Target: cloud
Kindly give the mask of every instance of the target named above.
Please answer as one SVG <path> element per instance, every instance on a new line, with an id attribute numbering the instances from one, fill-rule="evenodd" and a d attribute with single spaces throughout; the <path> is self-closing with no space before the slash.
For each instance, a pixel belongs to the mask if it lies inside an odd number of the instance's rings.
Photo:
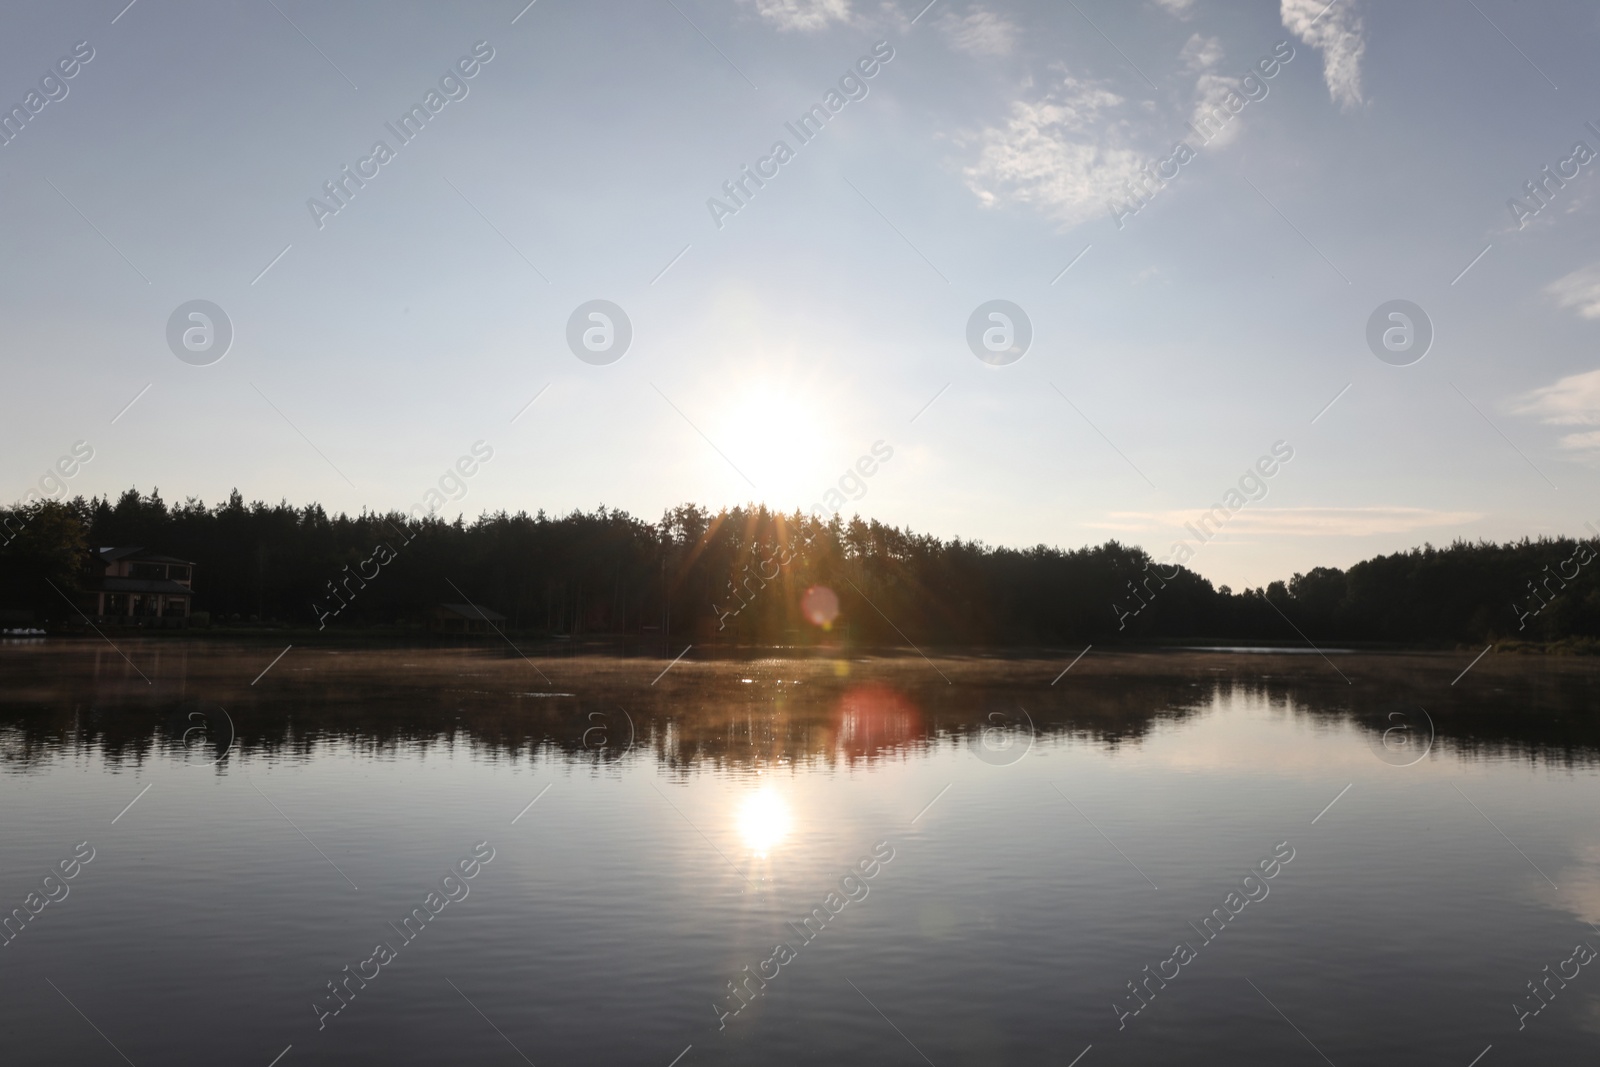
<path id="1" fill-rule="evenodd" d="M 1324 75 L 1332 100 L 1347 111 L 1363 103 L 1360 65 L 1365 49 L 1364 26 L 1356 6 L 1358 0 L 1336 0 L 1331 5 L 1322 0 L 1281 0 L 1282 24 L 1304 43 L 1322 52 L 1324 57 Z"/>
<path id="2" fill-rule="evenodd" d="M 1180 52 L 1180 57 L 1187 69 L 1197 75 L 1192 112 L 1189 118 L 1194 125 L 1203 127 L 1219 111 L 1232 113 L 1223 103 L 1230 94 L 1236 99 L 1242 99 L 1239 77 L 1212 73 L 1225 56 L 1220 39 L 1195 33 L 1189 39 Z M 1243 127 L 1242 123 L 1229 122 L 1207 142 L 1207 146 L 1220 146 L 1233 142 Z"/>
<path id="3" fill-rule="evenodd" d="M 1187 19 L 1192 13 L 1194 0 L 1154 0 L 1158 5 L 1169 13 L 1180 18 Z"/>
<path id="4" fill-rule="evenodd" d="M 852 16 L 850 0 L 740 0 L 745 3 L 753 3 L 760 16 L 774 23 L 783 31 L 814 31 L 826 28 L 831 21 L 848 22 Z"/>
<path id="5" fill-rule="evenodd" d="M 1196 32 L 1188 40 L 1180 51 L 1179 57 L 1191 72 L 1200 73 L 1214 68 L 1221 60 L 1224 54 L 1219 37 L 1204 37 Z"/>
<path id="6" fill-rule="evenodd" d="M 1279 536 L 1320 536 L 1353 537 L 1408 533 L 1421 529 L 1464 525 L 1483 518 L 1483 513 L 1411 507 L 1313 507 L 1267 508 L 1252 505 L 1236 513 L 1226 522 L 1221 532 L 1227 535 L 1260 534 Z M 1106 522 L 1085 524 L 1093 527 L 1125 531 L 1177 530 L 1207 513 L 1203 510 L 1154 512 L 1111 512 Z"/>
<path id="7" fill-rule="evenodd" d="M 1515 410 L 1519 414 L 1539 415 L 1546 424 L 1569 425 L 1600 425 L 1600 369 L 1563 377 L 1552 385 L 1536 389 L 1525 395 Z"/>
<path id="8" fill-rule="evenodd" d="M 1545 291 L 1555 297 L 1559 308 L 1576 308 L 1580 316 L 1587 319 L 1600 318 L 1600 263 L 1571 272 L 1547 286 Z"/>
<path id="9" fill-rule="evenodd" d="M 1194 104 L 1190 120 L 1195 127 L 1203 129 L 1215 129 L 1218 115 L 1231 115 L 1233 109 L 1227 107 L 1226 100 L 1231 96 L 1235 102 L 1243 98 L 1240 88 L 1240 79 L 1229 76 L 1222 76 L 1206 73 L 1197 78 Z M 1216 131 L 1205 144 L 1209 148 L 1225 146 L 1236 140 L 1245 124 L 1237 122 L 1229 122 Z"/>
<path id="10" fill-rule="evenodd" d="M 979 56 L 1007 56 L 1013 51 L 1018 35 L 1018 26 L 1001 15 L 982 7 L 974 7 L 963 17 L 947 9 L 935 24 L 955 49 Z"/>
<path id="11" fill-rule="evenodd" d="M 1514 410 L 1517 414 L 1537 416 L 1546 425 L 1600 426 L 1600 369 L 1560 378 L 1556 383 L 1533 390 L 1521 397 Z M 1570 451 L 1600 453 L 1600 429 L 1564 434 L 1560 440 L 1560 447 Z M 1586 309 L 1585 317 L 1600 317 L 1600 312 L 1591 315 Z"/>
<path id="12" fill-rule="evenodd" d="M 1110 83 L 1067 75 L 1039 99 L 1013 101 L 1009 120 L 986 128 L 974 138 L 956 139 L 963 147 L 978 142 L 977 161 L 963 169 L 969 187 L 986 207 L 1006 203 L 1027 204 L 1066 229 L 1103 214 L 1114 215 L 1112 200 L 1124 205 L 1138 200 L 1135 189 L 1149 196 L 1154 179 L 1140 171 L 1173 153 L 1175 135 L 1187 141 L 1192 135 L 1184 120 L 1212 122 L 1214 112 L 1237 113 L 1241 82 L 1238 78 L 1214 72 L 1225 59 L 1221 40 L 1195 33 L 1183 44 L 1178 57 L 1184 69 L 1197 77 L 1189 104 L 1128 99 L 1109 87 Z M 1209 148 L 1219 148 L 1237 138 L 1245 123 L 1229 122 L 1206 142 Z M 1225 108 L 1226 99 L 1236 100 L 1235 108 Z"/>
<path id="13" fill-rule="evenodd" d="M 1005 200 L 1030 205 L 1066 227 L 1106 213 L 1111 196 L 1126 196 L 1124 189 L 1149 156 L 1127 144 L 1126 100 L 1104 86 L 1068 75 L 1059 87 L 1037 102 L 1015 101 L 1009 121 L 983 131 L 977 162 L 963 171 L 969 187 L 987 207 Z"/>

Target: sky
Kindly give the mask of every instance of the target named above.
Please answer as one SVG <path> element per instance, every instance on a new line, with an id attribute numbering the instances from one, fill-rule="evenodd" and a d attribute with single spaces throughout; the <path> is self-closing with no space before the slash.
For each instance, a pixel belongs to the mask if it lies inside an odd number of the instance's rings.
<path id="1" fill-rule="evenodd" d="M 1148 0 L 995 3 L 841 0 L 561 0 L 323 5 L 305 0 L 65 0 L 0 14 L 0 215 L 10 252 L 0 263 L 0 498 L 159 489 L 167 501 L 228 495 L 348 510 L 425 508 L 442 479 L 452 492 L 439 514 L 618 508 L 650 521 L 682 502 L 830 511 L 997 545 L 1135 543 L 1235 589 L 1429 542 L 1593 534 L 1600 460 L 1600 158 L 1600 9 L 1582 3 Z M 1219 531 L 1204 543 L 1184 526 L 1209 511 Z"/>

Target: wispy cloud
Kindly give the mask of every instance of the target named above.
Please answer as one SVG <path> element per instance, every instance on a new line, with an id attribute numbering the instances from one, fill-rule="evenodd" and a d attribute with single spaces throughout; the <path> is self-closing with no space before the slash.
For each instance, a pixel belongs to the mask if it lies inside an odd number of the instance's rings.
<path id="1" fill-rule="evenodd" d="M 1600 318 L 1600 263 L 1574 271 L 1548 285 L 1545 291 L 1554 297 L 1560 308 L 1575 308 L 1583 318 L 1592 319 Z"/>
<path id="2" fill-rule="evenodd" d="M 848 22 L 852 15 L 851 0 L 740 0 L 754 6 L 760 16 L 785 31 L 815 31 L 823 29 L 833 22 Z"/>
<path id="3" fill-rule="evenodd" d="M 976 56 L 999 57 L 1010 55 L 1015 47 L 1019 32 L 1017 25 L 1002 15 L 981 6 L 974 6 L 964 16 L 947 9 L 935 24 L 953 48 Z"/>
<path id="4" fill-rule="evenodd" d="M 1211 70 L 1222 60 L 1224 53 L 1220 38 L 1213 36 L 1208 38 L 1196 32 L 1188 40 L 1180 51 L 1179 58 L 1191 72 L 1199 73 Z"/>
<path id="5" fill-rule="evenodd" d="M 1159 100 L 1128 98 L 1105 81 L 1066 74 L 1040 97 L 1013 101 L 1009 120 L 986 128 L 974 138 L 954 138 L 958 145 L 978 144 L 976 161 L 963 169 L 968 185 L 986 207 L 1012 203 L 1031 206 L 1066 229 L 1101 215 L 1111 216 L 1113 200 L 1128 202 L 1135 188 L 1149 188 L 1139 175 L 1142 167 L 1170 154 L 1176 139 L 1191 135 L 1185 121 L 1207 118 L 1220 109 L 1233 115 L 1242 106 L 1241 79 L 1222 72 L 1225 56 L 1220 38 L 1193 33 L 1178 53 L 1181 69 L 1196 80 L 1186 103 L 1175 105 L 1170 94 Z M 1248 124 L 1231 122 L 1209 140 L 1208 149 L 1213 151 L 1235 141 Z"/>
<path id="6" fill-rule="evenodd" d="M 1515 410 L 1519 414 L 1539 415 L 1545 423 L 1563 425 L 1600 425 L 1600 369 L 1562 377 L 1556 383 L 1533 390 L 1522 398 Z"/>
<path id="7" fill-rule="evenodd" d="M 1231 541 L 1238 535 L 1259 534 L 1281 536 L 1353 537 L 1406 533 L 1429 528 L 1459 526 L 1478 521 L 1484 517 L 1482 513 L 1413 507 L 1310 507 L 1268 508 L 1251 505 L 1236 513 L 1229 519 L 1223 531 Z M 1105 521 L 1086 524 L 1092 527 L 1126 532 L 1175 531 L 1206 514 L 1199 509 L 1183 511 L 1137 512 L 1110 512 Z"/>
<path id="8" fill-rule="evenodd" d="M 1600 426 L 1600 369 L 1563 377 L 1553 384 L 1533 390 L 1521 397 L 1513 410 L 1518 414 L 1535 416 L 1547 425 L 1582 426 Z M 1568 433 L 1562 436 L 1559 443 L 1563 449 L 1600 455 L 1600 429 Z M 1600 311 L 1581 310 L 1586 317 L 1600 317 Z"/>
<path id="9" fill-rule="evenodd" d="M 1305 44 L 1320 51 L 1324 58 L 1324 75 L 1332 100 L 1348 111 L 1363 103 L 1360 66 L 1365 49 L 1364 25 L 1357 8 L 1358 0 L 1337 0 L 1330 6 L 1327 0 L 1281 0 L 1281 17 L 1283 25 Z"/>
<path id="10" fill-rule="evenodd" d="M 968 185 L 984 205 L 995 206 L 1006 201 L 1029 205 L 1067 227 L 1106 213 L 1110 196 L 1119 195 L 1149 156 L 1126 141 L 1128 102 L 1104 84 L 1067 76 L 1058 87 L 1037 101 L 1015 101 L 1008 122 L 982 131 L 977 162 L 964 170 Z"/>
<path id="11" fill-rule="evenodd" d="M 1177 17 L 1186 19 L 1192 15 L 1194 0 L 1155 0 L 1158 6 Z"/>
<path id="12" fill-rule="evenodd" d="M 1225 102 L 1230 95 L 1239 101 L 1241 78 L 1214 72 L 1225 56 L 1220 39 L 1195 33 L 1189 39 L 1180 52 L 1180 59 L 1188 70 L 1197 75 L 1191 120 L 1200 125 L 1219 109 L 1231 113 L 1234 109 L 1225 107 Z M 1242 123 L 1228 123 L 1207 144 L 1217 148 L 1232 142 L 1244 127 Z"/>

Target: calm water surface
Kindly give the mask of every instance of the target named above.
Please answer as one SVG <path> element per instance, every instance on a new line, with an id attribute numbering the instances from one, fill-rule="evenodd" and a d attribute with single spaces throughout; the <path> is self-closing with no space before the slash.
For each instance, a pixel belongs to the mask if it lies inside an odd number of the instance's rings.
<path id="1" fill-rule="evenodd" d="M 520 1064 L 919 1064 L 1395 1064 L 1481 1065 L 1593 1062 L 1600 1047 L 1600 965 L 1580 962 L 1600 943 L 1600 671 L 1587 662 L 1490 655 L 1452 685 L 1473 654 L 1293 656 L 1187 652 L 1087 656 L 1051 685 L 1073 656 L 707 660 L 635 659 L 538 658 L 491 650 L 292 650 L 252 684 L 281 647 L 158 642 L 110 647 L 54 642 L 0 644 L 0 910 L 19 909 L 0 951 L 0 1031 L 5 1063 L 38 1064 Z"/>

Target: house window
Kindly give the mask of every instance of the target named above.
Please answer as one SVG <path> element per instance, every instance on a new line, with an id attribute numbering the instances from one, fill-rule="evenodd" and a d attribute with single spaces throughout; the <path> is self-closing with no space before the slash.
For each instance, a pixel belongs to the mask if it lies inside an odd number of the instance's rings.
<path id="1" fill-rule="evenodd" d="M 160 564 L 135 562 L 130 565 L 130 576 L 137 579 L 166 579 L 166 565 Z"/>
<path id="2" fill-rule="evenodd" d="M 174 618 L 182 618 L 187 617 L 187 597 L 171 596 L 166 598 L 165 608 L 163 613 L 165 617 Z"/>
<path id="3" fill-rule="evenodd" d="M 173 580 L 186 581 L 190 579 L 191 575 L 191 568 L 187 566 L 171 565 L 168 568 L 168 577 Z"/>
<path id="4" fill-rule="evenodd" d="M 128 594 L 112 593 L 105 596 L 105 614 L 109 616 L 122 616 L 128 614 Z"/>

